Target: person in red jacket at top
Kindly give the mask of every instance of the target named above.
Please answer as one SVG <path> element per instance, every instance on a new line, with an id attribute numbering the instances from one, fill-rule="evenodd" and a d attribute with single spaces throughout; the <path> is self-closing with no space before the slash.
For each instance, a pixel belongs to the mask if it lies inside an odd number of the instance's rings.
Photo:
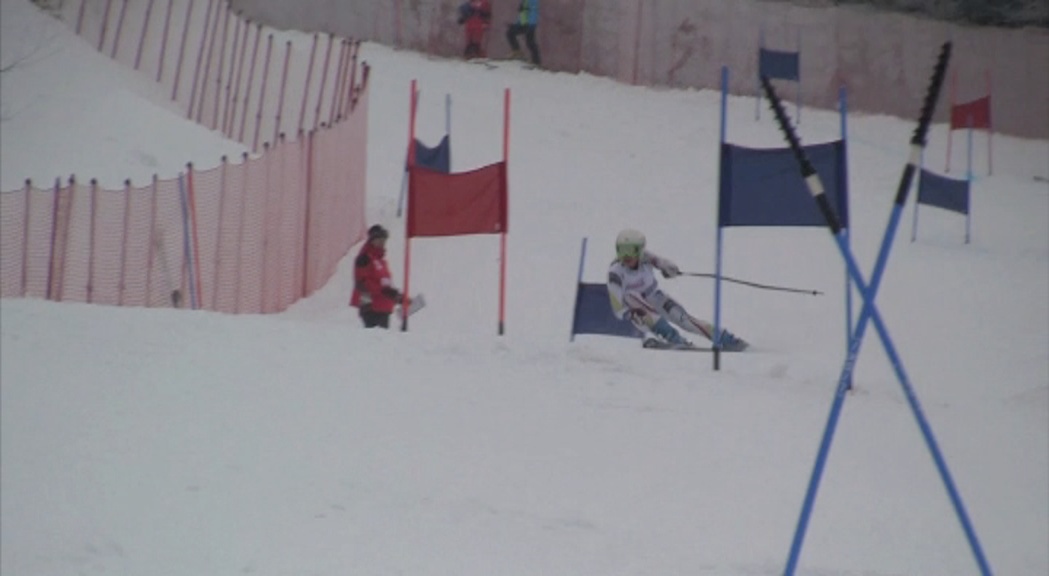
<path id="1" fill-rule="evenodd" d="M 359 252 L 355 261 L 354 278 L 354 288 L 349 305 L 358 308 L 360 318 L 366 328 L 380 327 L 389 328 L 390 317 L 397 305 L 401 302 L 402 296 L 401 292 L 393 287 L 391 275 L 385 257 L 385 245 L 389 235 L 387 230 L 377 223 L 368 229 L 367 240 Z"/>
<path id="2" fill-rule="evenodd" d="M 458 23 L 465 26 L 466 45 L 464 54 L 465 58 L 483 58 L 487 56 L 484 47 L 484 42 L 491 18 L 491 9 L 489 0 L 468 0 L 460 5 Z"/>

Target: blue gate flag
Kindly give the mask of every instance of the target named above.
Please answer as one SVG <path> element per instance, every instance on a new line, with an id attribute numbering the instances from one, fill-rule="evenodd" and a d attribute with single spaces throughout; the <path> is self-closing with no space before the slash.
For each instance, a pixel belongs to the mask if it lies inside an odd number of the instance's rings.
<path id="1" fill-rule="evenodd" d="M 451 160 L 450 139 L 448 135 L 444 135 L 436 147 L 428 147 L 419 140 L 415 139 L 415 165 L 423 167 L 437 172 L 446 173 L 450 173 Z"/>
<path id="2" fill-rule="evenodd" d="M 761 47 L 759 50 L 759 76 L 764 76 L 774 79 L 779 79 L 795 81 L 800 81 L 800 57 L 799 52 L 791 52 L 772 50 Z"/>
<path id="3" fill-rule="evenodd" d="M 722 147 L 719 184 L 719 227 L 742 226 L 793 226 L 816 227 L 824 225 L 824 221 L 796 167 L 796 161 L 790 148 L 762 149 L 747 148 L 723 142 Z M 806 146 L 805 150 L 817 170 L 825 191 L 844 228 L 849 227 L 847 178 L 844 140 Z"/>
<path id="4" fill-rule="evenodd" d="M 920 172 L 918 188 L 917 202 L 927 205 L 937 207 L 962 214 L 969 214 L 970 181 L 966 180 L 956 179 L 940 175 L 924 169 Z"/>
<path id="5" fill-rule="evenodd" d="M 915 241 L 917 237 L 918 215 L 918 206 L 922 204 L 965 215 L 965 242 L 969 244 L 971 232 L 971 200 L 972 174 L 970 169 L 967 179 L 957 179 L 935 173 L 922 167 L 918 176 L 918 191 L 914 207 L 911 241 Z"/>
<path id="6" fill-rule="evenodd" d="M 598 334 L 636 338 L 640 338 L 642 334 L 631 322 L 617 318 L 613 313 L 606 284 L 599 283 L 582 283 L 578 284 L 576 296 L 575 312 L 573 321 L 572 334 Z"/>

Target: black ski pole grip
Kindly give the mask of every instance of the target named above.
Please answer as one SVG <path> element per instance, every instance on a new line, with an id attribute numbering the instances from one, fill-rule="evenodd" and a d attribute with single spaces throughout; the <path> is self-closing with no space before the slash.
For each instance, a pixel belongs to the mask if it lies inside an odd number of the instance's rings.
<path id="1" fill-rule="evenodd" d="M 841 227 L 836 215 L 825 194 L 823 187 L 816 170 L 802 148 L 800 141 L 782 105 L 782 101 L 776 93 L 767 75 L 761 75 L 761 84 L 770 103 L 775 119 L 798 163 L 800 172 L 809 190 L 816 202 L 833 235 L 840 233 Z"/>
<path id="2" fill-rule="evenodd" d="M 918 122 L 911 140 L 912 145 L 924 147 L 926 143 L 927 132 L 933 116 L 946 75 L 946 71 L 952 50 L 952 44 L 949 40 L 942 45 L 924 100 Z"/>
<path id="3" fill-rule="evenodd" d="M 917 123 L 910 142 L 911 146 L 910 156 L 901 176 L 894 201 L 896 205 L 901 207 L 906 204 L 912 181 L 920 163 L 921 153 L 925 146 L 928 130 L 945 80 L 946 72 L 952 49 L 952 43 L 948 41 L 943 44 L 936 62 L 925 96 Z"/>

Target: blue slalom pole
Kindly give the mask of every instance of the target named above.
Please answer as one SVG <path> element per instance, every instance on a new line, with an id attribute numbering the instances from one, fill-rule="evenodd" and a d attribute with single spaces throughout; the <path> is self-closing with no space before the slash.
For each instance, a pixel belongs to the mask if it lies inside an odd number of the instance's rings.
<path id="1" fill-rule="evenodd" d="M 918 224 L 918 208 L 921 201 L 922 190 L 921 189 L 920 180 L 919 180 L 918 195 L 914 203 L 913 213 L 912 228 L 911 242 L 916 241 L 917 228 Z M 924 170 L 924 154 L 922 154 L 919 165 L 919 178 L 922 170 Z"/>
<path id="2" fill-rule="evenodd" d="M 716 230 L 716 259 L 714 317 L 714 332 L 712 336 L 713 346 L 713 368 L 716 372 L 720 368 L 721 336 L 721 302 L 722 258 L 723 233 L 720 218 L 721 186 L 720 179 L 718 184 L 719 212 Z M 724 146 L 727 136 L 727 94 L 729 78 L 729 72 L 727 66 L 722 66 L 721 73 L 721 109 L 719 147 L 719 166 L 724 152 Z M 760 103 L 761 96 L 759 91 L 758 98 Z M 719 170 L 719 174 L 723 171 Z"/>
<path id="3" fill-rule="evenodd" d="M 850 275 L 860 291 L 863 303 L 855 334 L 850 341 L 849 353 L 843 367 L 829 417 L 805 498 L 784 574 L 793 575 L 796 568 L 806 530 L 827 458 L 868 322 L 873 319 L 877 331 L 914 415 L 972 549 L 982 574 L 986 576 L 992 573 L 980 545 L 971 522 L 940 450 L 890 336 L 874 303 L 874 299 L 888 256 L 888 250 L 883 249 L 879 255 L 870 286 L 866 285 L 852 255 L 849 251 L 843 236 L 839 234 L 834 236 L 837 245 L 848 266 Z M 893 211 L 886 237 L 886 246 L 891 246 L 891 240 L 897 226 L 902 209 L 898 205 Z"/>
<path id="4" fill-rule="evenodd" d="M 850 278 L 846 268 L 844 275 L 845 277 L 845 307 L 846 329 L 846 353 L 848 350 L 853 332 L 852 291 L 852 287 Z M 845 86 L 843 84 L 839 89 L 840 128 L 842 141 L 845 148 L 845 153 L 846 159 L 848 154 L 847 121 L 847 99 Z M 851 247 L 848 236 L 846 236 L 846 243 Z M 851 391 L 852 386 L 851 377 L 848 387 Z M 844 177 L 844 181 L 849 182 L 847 173 Z M 842 166 L 848 166 L 847 160 Z M 799 55 L 800 53 L 800 39 L 799 41 Z M 848 230 L 845 230 L 845 234 L 849 234 Z"/>
<path id="5" fill-rule="evenodd" d="M 452 99 L 450 93 L 446 93 L 446 97 L 445 101 L 446 105 L 445 109 L 446 113 L 446 130 L 445 134 L 448 139 L 448 166 L 449 172 L 453 171 L 452 167 L 451 142 L 452 103 Z"/>
<path id="6" fill-rule="evenodd" d="M 406 158 L 404 164 L 404 169 L 402 173 L 402 179 L 399 194 L 396 216 L 400 218 L 403 213 L 404 204 L 408 182 L 408 153 L 406 153 Z M 411 142 L 411 146 L 415 146 L 415 142 Z"/>
<path id="7" fill-rule="evenodd" d="M 909 380 L 887 330 L 882 323 L 874 302 L 883 274 L 902 210 L 902 204 L 895 204 L 886 229 L 869 286 L 865 282 L 848 245 L 845 229 L 841 228 L 833 237 L 846 264 L 847 273 L 859 290 L 863 303 L 855 330 L 849 340 L 848 353 L 839 379 L 828 420 L 821 441 L 793 540 L 785 574 L 794 574 L 822 476 L 847 392 L 851 387 L 852 375 L 868 322 L 873 318 L 895 372 L 906 390 L 910 388 Z M 814 197 L 822 197 L 822 190 L 814 190 L 810 180 L 810 190 Z M 913 177 L 913 165 L 909 164 L 906 179 Z M 908 393 L 908 399 L 912 398 L 913 394 Z"/>
<path id="8" fill-rule="evenodd" d="M 913 137 L 911 154 L 900 181 L 895 202 L 869 286 L 865 283 L 832 208 L 827 200 L 815 169 L 804 153 L 768 78 L 763 78 L 763 84 L 778 122 L 795 154 L 809 190 L 825 218 L 849 271 L 861 294 L 864 303 L 854 336 L 850 340 L 849 353 L 844 364 L 827 424 L 820 446 L 784 573 L 792 576 L 796 568 L 805 533 L 850 379 L 859 353 L 867 323 L 872 320 L 914 415 L 959 519 L 982 574 L 990 575 L 991 571 L 946 464 L 894 345 L 874 302 L 908 192 L 921 157 L 925 136 L 942 83 L 950 53 L 951 43 L 944 43 L 923 108 L 921 119 Z"/>
<path id="9" fill-rule="evenodd" d="M 572 323 L 570 330 L 570 342 L 574 342 L 575 330 L 575 321 L 578 313 L 579 297 L 579 291 L 582 281 L 588 238 L 584 236 L 581 243 L 581 252 L 576 285 L 576 299 L 573 306 Z"/>
<path id="10" fill-rule="evenodd" d="M 967 165 L 966 178 L 967 182 L 966 191 L 967 196 L 966 201 L 966 211 L 965 242 L 967 245 L 970 241 L 971 221 L 971 191 L 973 178 L 972 161 L 972 149 L 973 137 L 972 120 L 970 116 L 967 138 Z"/>
<path id="11" fill-rule="evenodd" d="M 761 76 L 762 72 L 761 67 L 761 55 L 764 48 L 764 29 L 762 26 L 759 35 L 758 68 L 756 104 L 755 105 L 755 120 L 760 120 L 760 113 L 762 96 L 761 89 Z M 726 66 L 722 68 L 723 71 L 723 87 L 727 90 L 726 84 L 724 83 Z"/>
<path id="12" fill-rule="evenodd" d="M 797 41 L 796 50 L 798 63 L 798 71 L 796 83 L 797 85 L 797 98 L 796 102 L 797 118 L 799 125 L 801 121 L 802 105 L 802 88 L 801 83 L 802 83 L 800 66 L 801 54 L 801 31 L 797 30 Z"/>

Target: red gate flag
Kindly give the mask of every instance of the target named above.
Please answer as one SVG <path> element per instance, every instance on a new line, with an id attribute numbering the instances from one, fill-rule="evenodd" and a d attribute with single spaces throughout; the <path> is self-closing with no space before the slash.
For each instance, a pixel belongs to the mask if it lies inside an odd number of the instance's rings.
<path id="1" fill-rule="evenodd" d="M 414 165 L 409 167 L 409 180 L 407 222 L 407 237 L 427 237 L 478 234 L 505 234 L 508 230 L 508 192 L 506 162 L 502 161 L 472 171 L 455 173 L 443 173 Z"/>
<path id="2" fill-rule="evenodd" d="M 955 96 L 957 80 L 957 71 L 952 76 L 950 93 L 949 124 L 945 171 L 950 172 L 952 141 L 953 131 L 958 129 L 985 130 L 987 134 L 988 175 L 993 172 L 992 148 L 992 134 L 993 130 L 991 108 L 992 87 L 990 70 L 985 70 L 986 95 L 963 103 L 955 103 Z M 968 162 L 971 173 L 971 166 L 972 142 L 969 138 Z"/>
<path id="3" fill-rule="evenodd" d="M 967 128 L 980 129 L 991 129 L 990 96 L 986 96 L 966 103 L 957 104 L 953 105 L 950 110 L 950 126 L 951 130 Z"/>

